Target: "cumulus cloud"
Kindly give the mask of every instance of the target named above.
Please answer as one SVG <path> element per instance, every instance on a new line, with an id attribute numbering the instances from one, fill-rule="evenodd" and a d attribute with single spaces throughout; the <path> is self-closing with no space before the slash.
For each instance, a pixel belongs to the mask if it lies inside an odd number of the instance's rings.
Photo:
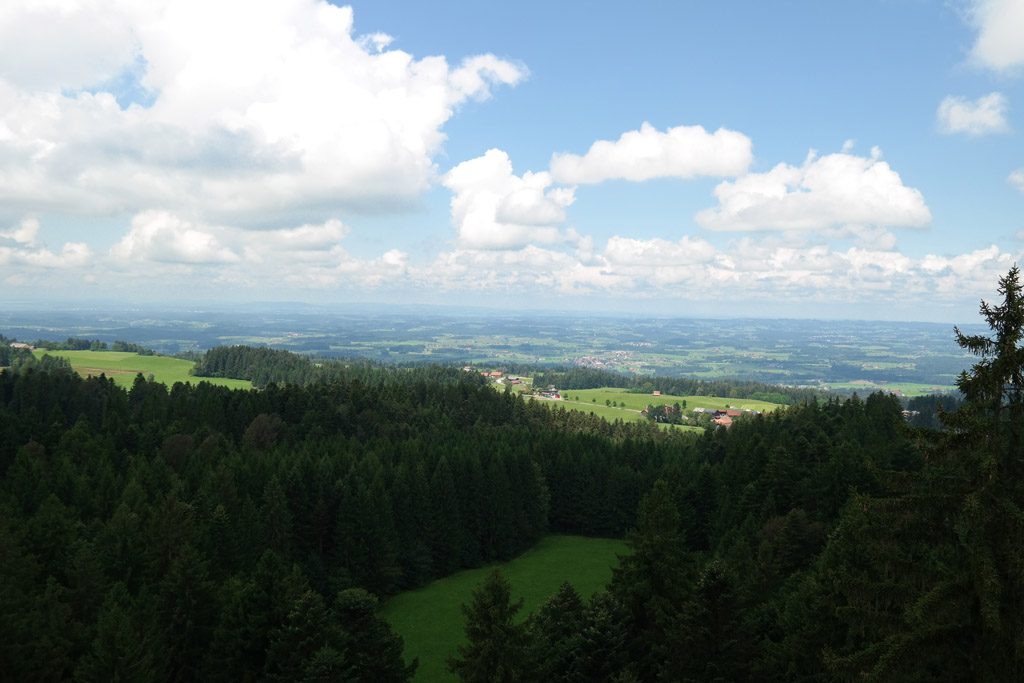
<path id="1" fill-rule="evenodd" d="M 1024 65 L 1024 4 L 1017 0 L 973 0 L 969 17 L 979 33 L 971 51 L 971 58 L 979 65 L 996 70 L 1014 70 Z"/>
<path id="2" fill-rule="evenodd" d="M 551 174 L 543 172 L 515 175 L 507 153 L 499 149 L 491 149 L 481 156 L 458 164 L 443 177 L 442 184 L 454 193 L 451 203 L 451 219 L 457 230 L 460 247 L 474 249 L 513 249 L 532 243 L 552 243 L 572 238 L 558 227 L 565 221 L 565 209 L 574 202 L 574 193 L 571 188 L 553 187 Z"/>
<path id="3" fill-rule="evenodd" d="M 585 155 L 555 154 L 551 161 L 551 173 L 558 182 L 569 184 L 590 184 L 612 179 L 642 181 L 660 177 L 691 178 L 701 176 L 735 176 L 746 172 L 752 160 L 752 144 L 750 139 L 742 133 L 722 128 L 710 133 L 701 126 L 678 126 L 662 132 L 645 122 L 640 129 L 623 133 L 617 141 L 601 140 L 594 142 Z"/>
<path id="4" fill-rule="evenodd" d="M 147 211 L 133 217 L 130 231 L 110 250 L 112 258 L 122 261 L 151 261 L 164 263 L 212 264 L 235 263 L 240 257 L 232 250 L 222 245 L 218 239 L 211 231 L 200 228 L 165 211 Z"/>
<path id="5" fill-rule="evenodd" d="M 256 231 L 236 227 L 192 222 L 165 211 L 144 211 L 135 216 L 128 231 L 107 253 L 107 263 L 134 281 L 157 282 L 171 278 L 189 277 L 193 283 L 239 288 L 265 287 L 272 282 L 276 288 L 312 290 L 344 286 L 351 290 L 381 287 L 403 276 L 408 268 L 408 254 L 392 248 L 376 258 L 356 258 L 343 249 L 342 242 L 350 230 L 338 220 L 331 219 L 323 223 Z"/>
<path id="6" fill-rule="evenodd" d="M 850 225 L 883 226 L 923 226 L 930 222 L 931 214 L 920 191 L 904 185 L 900 176 L 881 157 L 875 148 L 869 158 L 840 152 L 819 157 L 813 150 L 799 168 L 782 162 L 766 173 L 752 173 L 731 181 L 722 182 L 713 191 L 720 205 L 699 212 L 696 216 L 697 224 L 712 230 L 817 230 Z"/>
<path id="7" fill-rule="evenodd" d="M 1013 186 L 1022 192 L 1024 192 L 1024 168 L 1013 171 L 1008 177 L 1008 182 Z"/>
<path id="8" fill-rule="evenodd" d="M 1006 118 L 1007 110 L 1007 99 L 1000 93 L 994 92 L 972 101 L 962 97 L 948 96 L 940 104 L 937 111 L 937 120 L 940 131 L 947 134 L 962 133 L 972 136 L 1006 132 L 1010 129 Z"/>
<path id="9" fill-rule="evenodd" d="M 92 250 L 83 242 L 69 242 L 64 244 L 59 252 L 55 252 L 39 244 L 40 223 L 34 218 L 25 218 L 16 227 L 0 232 L 0 265 L 10 268 L 49 269 L 65 270 L 85 267 L 92 262 Z M 5 281 L 12 282 L 10 278 L 14 276 L 17 283 L 17 273 L 5 277 Z"/>
<path id="10" fill-rule="evenodd" d="M 391 46 L 387 35 L 355 35 L 352 10 L 319 0 L 283 0 L 271 3 L 178 1 L 156 2 L 14 1 L 0 10 L 0 206 L 24 213 L 46 210 L 134 213 L 159 206 L 194 220 L 273 227 L 329 218 L 340 207 L 394 207 L 417 197 L 436 176 L 433 160 L 444 141 L 443 127 L 464 101 L 486 99 L 497 85 L 515 85 L 527 75 L 523 66 L 489 55 L 472 56 L 453 66 L 442 55 L 418 58 Z"/>
<path id="11" fill-rule="evenodd" d="M 134 60 L 137 44 L 128 11 L 112 11 L 101 2 L 60 2 L 53 0 L 40 0 L 32 2 L 5 2 L 0 8 L 0 77 L 20 87 L 52 91 L 62 88 L 79 89 L 112 79 Z"/>
<path id="12" fill-rule="evenodd" d="M 21 221 L 18 226 L 5 231 L 0 231 L 0 238 L 5 238 L 23 245 L 35 245 L 40 228 L 39 221 L 32 216 Z"/>

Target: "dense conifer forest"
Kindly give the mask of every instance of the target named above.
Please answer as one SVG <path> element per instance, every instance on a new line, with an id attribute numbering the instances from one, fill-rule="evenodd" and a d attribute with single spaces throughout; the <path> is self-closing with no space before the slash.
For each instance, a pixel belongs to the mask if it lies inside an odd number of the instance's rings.
<path id="1" fill-rule="evenodd" d="M 549 531 L 627 537 L 632 553 L 622 558 L 608 589 L 586 601 L 568 584 L 520 626 L 506 582 L 495 572 L 467 606 L 467 642 L 450 664 L 463 680 L 1020 680 L 1024 675 L 1024 595 L 1021 431 L 1024 308 L 1016 269 L 1001 282 L 1002 304 L 983 308 L 993 336 L 956 336 L 980 361 L 959 379 L 964 405 L 944 415 L 945 432 L 908 425 L 892 395 L 811 401 L 696 436 L 661 432 L 654 425 L 613 423 L 493 390 L 475 374 L 442 367 L 397 368 L 357 365 L 297 384 L 269 378 L 261 390 L 233 391 L 204 383 L 167 386 L 138 377 L 129 391 L 104 378 L 81 379 L 60 363 L 0 372 L 0 668 L 9 680 L 408 680 L 416 664 L 403 661 L 401 640 L 375 614 L 379 599 L 464 568 L 513 557 Z M 230 351 L 238 364 L 265 352 Z"/>

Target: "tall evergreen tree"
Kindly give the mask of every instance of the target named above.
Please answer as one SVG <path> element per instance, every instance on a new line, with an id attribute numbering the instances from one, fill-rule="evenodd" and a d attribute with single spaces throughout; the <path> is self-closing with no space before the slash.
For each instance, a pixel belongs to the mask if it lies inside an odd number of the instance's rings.
<path id="1" fill-rule="evenodd" d="M 853 501 L 827 551 L 825 569 L 832 577 L 851 636 L 845 647 L 830 653 L 828 660 L 837 673 L 878 678 L 1024 680 L 1024 468 L 1018 435 L 1024 423 L 1024 302 L 1018 269 L 1014 267 L 998 284 L 1004 301 L 996 306 L 982 302 L 981 311 L 994 335 L 966 335 L 955 329 L 958 343 L 981 359 L 957 381 L 965 399 L 959 410 L 946 418 L 949 430 L 927 451 L 922 471 L 914 477 L 890 477 L 893 494 L 882 498 L 859 497 Z"/>
<path id="2" fill-rule="evenodd" d="M 467 683 L 514 683 L 523 679 L 526 650 L 524 626 L 513 621 L 522 604 L 522 599 L 513 603 L 511 599 L 511 587 L 508 581 L 498 570 L 494 570 L 473 592 L 470 603 L 462 608 L 466 621 L 467 644 L 458 646 L 458 656 L 450 659 L 448 663 L 449 670 Z"/>
<path id="3" fill-rule="evenodd" d="M 526 622 L 529 639 L 529 679 L 541 681 L 561 681 L 582 683 L 586 681 L 576 663 L 583 641 L 583 631 L 585 612 L 585 605 L 573 586 L 565 581 L 556 593 L 547 600 Z"/>
<path id="4" fill-rule="evenodd" d="M 334 607 L 334 614 L 344 632 L 344 657 L 349 673 L 348 679 L 362 683 L 401 683 L 411 679 L 418 665 L 417 661 L 405 665 L 402 655 L 403 644 L 402 638 L 394 633 L 389 624 L 378 617 L 376 612 L 378 603 L 373 595 L 362 589 L 350 589 L 339 592 Z"/>

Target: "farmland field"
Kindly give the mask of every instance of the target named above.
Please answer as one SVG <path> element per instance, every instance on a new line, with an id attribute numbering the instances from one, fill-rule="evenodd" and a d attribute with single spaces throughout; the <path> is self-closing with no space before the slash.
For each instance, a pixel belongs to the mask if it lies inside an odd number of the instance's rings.
<path id="1" fill-rule="evenodd" d="M 404 639 L 406 659 L 420 658 L 415 681 L 449 681 L 454 679 L 446 670 L 446 659 L 455 654 L 457 645 L 463 642 L 464 618 L 460 606 L 469 601 L 472 591 L 495 566 L 499 567 L 511 583 L 513 600 L 524 599 L 524 604 L 518 616 L 521 621 L 553 594 L 564 581 L 569 581 L 585 599 L 605 586 L 611 577 L 612 569 L 617 563 L 617 556 L 627 552 L 627 546 L 620 540 L 558 535 L 549 535 L 524 554 L 506 563 L 464 571 L 434 582 L 422 588 L 394 596 L 383 606 L 381 614 Z"/>
<path id="2" fill-rule="evenodd" d="M 131 352 L 99 351 L 66 351 L 62 350 L 48 351 L 39 349 L 34 352 L 37 358 L 47 355 L 67 358 L 75 371 L 83 377 L 105 375 L 113 380 L 118 386 L 131 387 L 137 374 L 141 373 L 145 376 L 152 374 L 155 381 L 164 383 L 169 386 L 177 382 L 190 382 L 194 384 L 203 381 L 231 388 L 252 389 L 251 381 L 221 378 L 204 378 L 192 376 L 188 373 L 195 364 L 191 361 L 164 356 L 144 356 Z"/>
<path id="3" fill-rule="evenodd" d="M 608 406 L 602 402 L 597 403 L 575 399 L 576 391 L 571 391 L 572 399 L 566 398 L 552 402 L 555 406 L 586 413 L 591 413 L 610 421 L 619 420 L 637 422 L 645 422 L 649 419 L 640 413 L 640 409 L 625 408 Z M 663 424 L 658 425 L 665 430 L 674 430 L 703 432 L 704 428 L 687 425 Z M 601 390 L 588 390 L 592 392 Z M 578 392 L 582 395 L 583 391 Z"/>
<path id="4" fill-rule="evenodd" d="M 650 394 L 632 393 L 620 388 L 603 388 L 580 390 L 567 390 L 562 394 L 563 400 L 557 403 L 565 408 L 585 412 L 591 412 L 608 420 L 621 419 L 627 421 L 644 421 L 648 419 L 639 412 L 647 406 L 660 404 L 669 405 L 685 402 L 686 408 L 683 414 L 692 414 L 692 410 L 698 407 L 714 409 L 723 409 L 729 407 L 767 412 L 781 408 L 778 404 L 749 399 L 737 399 L 709 396 L 679 396 L 666 394 L 656 397 Z M 661 425 L 663 428 L 702 432 L 704 428 L 688 425 Z M 606 405 L 605 401 L 613 402 L 617 405 Z"/>
<path id="5" fill-rule="evenodd" d="M 625 408 L 639 411 L 650 405 L 662 404 L 667 405 L 685 401 L 688 410 L 699 407 L 715 409 L 723 409 L 728 407 L 761 411 L 770 411 L 779 408 L 778 404 L 750 399 L 743 399 L 709 396 L 681 396 L 665 394 L 660 396 L 654 396 L 648 393 L 633 393 L 621 388 L 601 387 L 603 388 L 580 390 L 566 390 L 565 394 L 573 401 L 578 396 L 582 403 L 603 404 L 607 400 L 620 404 L 625 404 Z"/>

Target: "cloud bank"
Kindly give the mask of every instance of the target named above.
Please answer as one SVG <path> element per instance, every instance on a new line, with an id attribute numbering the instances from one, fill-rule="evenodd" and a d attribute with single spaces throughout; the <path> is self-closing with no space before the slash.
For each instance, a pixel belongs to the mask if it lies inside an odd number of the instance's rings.
<path id="1" fill-rule="evenodd" d="M 32 2 L 6 2 L 0 10 L 0 167 L 0 205 L 13 216 L 47 210 L 98 214 L 131 213 L 158 208 L 198 220 L 270 227 L 329 217 L 341 209 L 395 207 L 419 197 L 436 175 L 433 159 L 446 139 L 442 129 L 463 102 L 489 98 L 493 86 L 518 84 L 527 75 L 523 66 L 485 53 L 452 65 L 442 56 L 420 58 L 390 47 L 390 38 L 379 33 L 365 38 L 354 33 L 352 9 L 317 0 L 281 0 L 269 3 L 185 0 L 170 2 Z"/>

